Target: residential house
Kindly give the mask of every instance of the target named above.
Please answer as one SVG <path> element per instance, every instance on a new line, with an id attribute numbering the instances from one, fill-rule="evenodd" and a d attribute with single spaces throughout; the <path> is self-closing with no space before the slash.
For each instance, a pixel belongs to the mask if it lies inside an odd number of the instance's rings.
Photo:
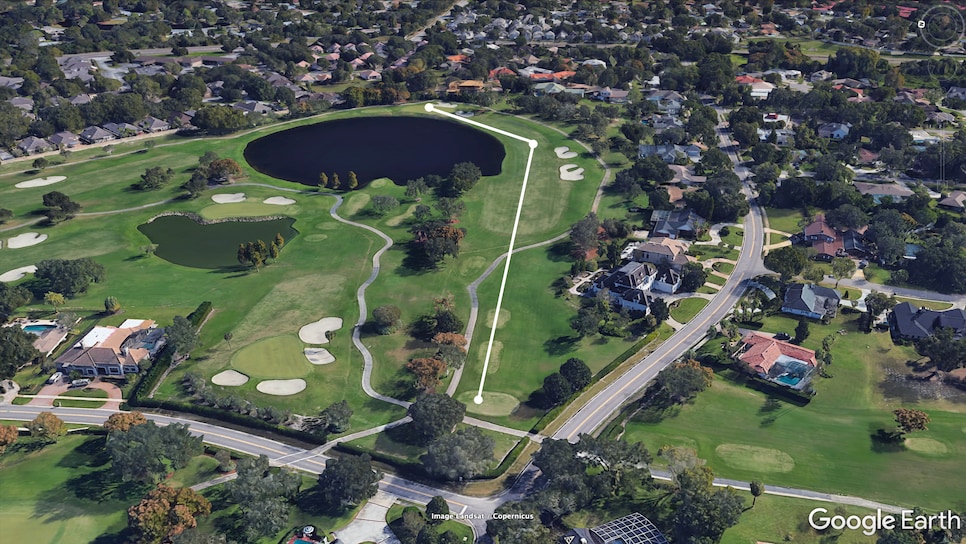
<path id="1" fill-rule="evenodd" d="M 889 197 L 893 203 L 897 203 L 915 194 L 913 191 L 904 186 L 894 183 L 887 183 L 883 184 L 860 182 L 854 182 L 853 185 L 862 195 L 870 195 L 876 204 L 880 204 L 884 198 Z"/>
<path id="2" fill-rule="evenodd" d="M 840 140 L 848 136 L 850 129 L 849 125 L 841 123 L 834 122 L 832 123 L 825 123 L 818 127 L 818 136 L 824 138 L 829 138 L 835 140 Z"/>
<path id="3" fill-rule="evenodd" d="M 817 365 L 814 351 L 758 333 L 751 332 L 742 339 L 735 357 L 740 361 L 746 363 L 751 370 L 760 377 L 779 384 L 798 390 L 803 389 L 808 383 Z"/>
<path id="4" fill-rule="evenodd" d="M 635 512 L 629 515 L 616 519 L 593 528 L 572 528 L 560 538 L 559 544 L 668 544 L 666 537 L 642 514 Z"/>
<path id="5" fill-rule="evenodd" d="M 506 67 L 500 67 L 493 69 L 488 72 L 488 80 L 496 80 L 501 77 L 508 76 L 515 76 L 516 74 L 514 71 Z"/>
<path id="6" fill-rule="evenodd" d="M 651 287 L 657 273 L 656 267 L 648 263 L 636 262 L 630 262 L 602 277 L 594 281 L 590 289 L 591 293 L 597 293 L 605 289 L 608 290 L 612 302 L 632 311 L 645 313 L 649 312 L 646 293 Z"/>
<path id="7" fill-rule="evenodd" d="M 91 144 L 104 142 L 115 139 L 115 135 L 101 127 L 95 126 L 90 126 L 81 131 L 80 138 L 84 143 Z"/>
<path id="8" fill-rule="evenodd" d="M 80 144 L 78 136 L 68 131 L 63 131 L 54 134 L 47 139 L 50 143 L 58 148 L 72 148 Z"/>
<path id="9" fill-rule="evenodd" d="M 674 294 L 680 289 L 683 279 L 679 271 L 668 265 L 656 265 L 657 272 L 650 288 L 652 292 L 659 292 L 669 294 Z"/>
<path id="10" fill-rule="evenodd" d="M 375 70 L 361 70 L 353 73 L 353 78 L 365 81 L 381 81 L 382 77 L 381 73 Z"/>
<path id="11" fill-rule="evenodd" d="M 772 129 L 764 128 L 758 128 L 757 131 L 759 141 L 763 142 L 767 142 L 772 138 L 774 138 L 774 143 L 780 146 L 784 146 L 793 145 L 794 139 L 794 132 L 792 129 L 782 128 L 776 128 Z"/>
<path id="12" fill-rule="evenodd" d="M 910 136 L 912 136 L 912 144 L 916 146 L 925 146 L 938 144 L 940 140 L 939 136 L 933 135 L 921 129 L 914 129 L 909 131 Z"/>
<path id="13" fill-rule="evenodd" d="M 144 129 L 145 132 L 152 133 L 168 130 L 171 128 L 169 123 L 151 116 L 149 116 L 139 122 L 140 127 Z"/>
<path id="14" fill-rule="evenodd" d="M 101 127 L 103 128 L 118 138 L 134 136 L 141 133 L 140 127 L 127 123 L 106 123 Z"/>
<path id="15" fill-rule="evenodd" d="M 693 162 L 698 162 L 701 160 L 703 149 L 695 144 L 684 146 L 669 144 L 641 144 L 639 147 L 639 158 L 645 158 L 652 155 L 659 155 L 666 163 L 674 163 L 680 157 L 685 157 Z"/>
<path id="16" fill-rule="evenodd" d="M 945 208 L 957 211 L 961 211 L 966 210 L 966 192 L 957 190 L 952 192 L 945 198 L 939 201 L 938 205 Z"/>
<path id="17" fill-rule="evenodd" d="M 825 70 L 820 70 L 812 73 L 809 78 L 809 81 L 813 83 L 822 81 L 826 81 L 834 78 L 835 74 L 829 71 Z"/>
<path id="18" fill-rule="evenodd" d="M 645 98 L 649 102 L 656 103 L 657 107 L 660 112 L 675 116 L 680 114 L 686 99 L 685 97 L 676 91 L 666 90 L 654 90 Z"/>
<path id="19" fill-rule="evenodd" d="M 638 262 L 645 262 L 657 265 L 666 265 L 677 271 L 681 270 L 685 265 L 694 259 L 687 256 L 688 244 L 681 240 L 665 237 L 652 240 L 631 243 L 625 250 L 629 258 Z"/>
<path id="20" fill-rule="evenodd" d="M 263 115 L 273 111 L 271 107 L 267 103 L 251 100 L 246 100 L 234 104 L 230 107 L 239 110 L 246 114 L 254 113 Z"/>
<path id="21" fill-rule="evenodd" d="M 485 84 L 480 80 L 456 80 L 448 84 L 447 93 L 463 95 L 468 94 L 474 94 L 485 90 Z"/>
<path id="22" fill-rule="evenodd" d="M 966 311 L 959 309 L 953 309 L 942 311 L 932 310 L 916 306 L 908 302 L 902 302 L 895 306 L 889 316 L 890 331 L 895 339 L 917 340 L 925 338 L 934 334 L 938 328 L 949 328 L 953 330 L 956 338 L 966 337 Z"/>
<path id="23" fill-rule="evenodd" d="M 57 370 L 66 373 L 76 371 L 85 376 L 114 376 L 118 377 L 131 373 L 136 373 L 140 370 L 139 362 L 154 356 L 163 346 L 165 342 L 163 329 L 157 328 L 152 320 L 127 319 L 118 327 L 96 326 L 55 361 Z"/>
<path id="24" fill-rule="evenodd" d="M 827 223 L 823 214 L 818 214 L 812 222 L 804 227 L 801 238 L 806 245 L 810 245 L 815 250 L 816 254 L 814 258 L 818 260 L 830 261 L 836 257 L 845 255 L 844 242 L 840 232 Z"/>
<path id="25" fill-rule="evenodd" d="M 782 312 L 814 319 L 834 318 L 841 300 L 841 295 L 834 289 L 813 284 L 793 284 L 786 289 L 784 302 L 781 308 Z"/>
<path id="26" fill-rule="evenodd" d="M 652 128 L 658 133 L 670 128 L 684 128 L 684 123 L 679 118 L 671 114 L 665 115 L 656 115 L 652 116 L 649 123 Z"/>
<path id="27" fill-rule="evenodd" d="M 23 86 L 24 78 L 18 77 L 0 76 L 0 87 L 10 88 L 16 90 Z"/>
<path id="28" fill-rule="evenodd" d="M 655 224 L 650 234 L 653 237 L 667 237 L 672 239 L 687 238 L 691 239 L 695 238 L 698 232 L 708 222 L 691 210 L 654 210 L 651 215 L 650 222 Z"/>
<path id="29" fill-rule="evenodd" d="M 966 100 L 966 87 L 962 87 L 952 86 L 947 90 L 946 95 L 947 98 L 951 98 L 963 100 Z"/>
<path id="30" fill-rule="evenodd" d="M 34 100 L 29 97 L 18 97 L 20 96 L 9 99 L 7 102 L 16 107 L 28 113 L 32 111 L 34 107 Z"/>
<path id="31" fill-rule="evenodd" d="M 39 153 L 49 151 L 53 146 L 46 139 L 29 136 L 16 145 L 20 150 L 27 154 Z"/>
<path id="32" fill-rule="evenodd" d="M 542 82 L 534 85 L 533 88 L 533 92 L 535 96 L 544 96 L 558 94 L 566 91 L 566 87 L 556 82 Z"/>
<path id="33" fill-rule="evenodd" d="M 623 104 L 628 101 L 629 91 L 616 89 L 612 89 L 609 87 L 603 87 L 596 96 L 599 100 L 614 104 Z"/>
<path id="34" fill-rule="evenodd" d="M 669 164 L 668 167 L 672 171 L 674 175 L 670 183 L 674 185 L 682 184 L 689 185 L 699 185 L 704 184 L 707 180 L 707 176 L 700 176 L 695 174 L 693 166 L 680 165 L 674 164 Z"/>

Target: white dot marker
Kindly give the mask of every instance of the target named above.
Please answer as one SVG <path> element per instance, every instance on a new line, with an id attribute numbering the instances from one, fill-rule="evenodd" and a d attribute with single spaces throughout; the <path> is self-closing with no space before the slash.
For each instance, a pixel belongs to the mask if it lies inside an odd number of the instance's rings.
<path id="1" fill-rule="evenodd" d="M 480 395 L 476 395 L 473 400 L 475 404 L 480 405 L 483 403 L 483 397 Z"/>
<path id="2" fill-rule="evenodd" d="M 432 112 L 434 111 L 434 107 L 432 103 L 426 103 L 424 107 L 426 112 Z"/>
<path id="3" fill-rule="evenodd" d="M 528 143 L 529 147 L 532 149 L 536 149 L 538 146 L 538 142 L 535 140 L 530 140 Z"/>

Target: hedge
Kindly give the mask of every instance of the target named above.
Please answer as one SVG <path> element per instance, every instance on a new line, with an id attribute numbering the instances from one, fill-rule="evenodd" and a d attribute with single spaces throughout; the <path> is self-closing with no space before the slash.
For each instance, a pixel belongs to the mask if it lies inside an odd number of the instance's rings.
<path id="1" fill-rule="evenodd" d="M 198 328 L 212 310 L 212 301 L 204 301 L 193 311 L 185 318 L 194 325 L 194 327 Z"/>
<path id="2" fill-rule="evenodd" d="M 497 467 L 487 470 L 479 479 L 493 479 L 498 477 L 505 473 L 521 454 L 530 442 L 529 437 L 523 437 L 518 442 L 508 453 Z"/>
<path id="3" fill-rule="evenodd" d="M 128 404 L 136 406 L 141 401 L 141 397 L 145 396 L 153 389 L 164 373 L 170 367 L 174 353 L 173 348 L 169 345 L 165 345 L 156 357 L 150 369 L 142 376 L 138 382 L 132 389 L 128 397 Z"/>

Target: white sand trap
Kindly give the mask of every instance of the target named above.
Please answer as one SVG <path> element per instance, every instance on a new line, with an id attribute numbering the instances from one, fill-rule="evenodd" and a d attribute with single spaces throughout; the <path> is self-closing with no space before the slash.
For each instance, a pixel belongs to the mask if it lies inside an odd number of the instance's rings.
<path id="1" fill-rule="evenodd" d="M 335 358 L 326 348 L 304 348 L 304 354 L 308 361 L 314 365 L 323 365 L 335 362 Z"/>
<path id="2" fill-rule="evenodd" d="M 65 176 L 50 176 L 43 178 L 36 178 L 15 184 L 15 188 L 25 188 L 40 187 L 50 185 L 61 182 L 67 179 Z"/>
<path id="3" fill-rule="evenodd" d="M 220 204 L 225 203 L 237 203 L 245 201 L 246 199 L 245 193 L 231 193 L 227 194 L 216 194 L 211 197 L 213 201 Z"/>
<path id="4" fill-rule="evenodd" d="M 271 395 L 281 396 L 294 395 L 306 389 L 306 382 L 302 379 L 292 379 L 288 380 L 269 380 L 263 381 L 257 384 L 256 389 L 260 392 Z"/>
<path id="5" fill-rule="evenodd" d="M 27 266 L 14 269 L 0 275 L 0 282 L 12 282 L 23 278 L 27 274 L 33 273 L 37 270 L 37 266 L 32 265 Z"/>
<path id="6" fill-rule="evenodd" d="M 328 343 L 327 332 L 341 329 L 343 325 L 343 319 L 335 317 L 326 317 L 302 327 L 299 332 L 299 338 L 304 342 L 308 344 L 323 344 Z"/>
<path id="7" fill-rule="evenodd" d="M 212 377 L 210 381 L 216 385 L 225 386 L 240 386 L 244 384 L 249 380 L 248 376 L 235 370 L 226 370 Z"/>
<path id="8" fill-rule="evenodd" d="M 8 239 L 7 246 L 10 249 L 14 249 L 32 246 L 40 243 L 44 241 L 48 238 L 49 235 L 32 232 L 28 232 Z"/>
<path id="9" fill-rule="evenodd" d="M 584 169 L 575 164 L 566 164 L 560 167 L 560 179 L 567 181 L 576 181 L 583 180 Z"/>
<path id="10" fill-rule="evenodd" d="M 567 159 L 574 158 L 578 156 L 577 152 L 570 151 L 570 148 L 566 146 L 561 146 L 563 147 L 558 147 L 554 149 L 555 152 L 558 158 L 563 159 Z"/>
<path id="11" fill-rule="evenodd" d="M 295 200 L 290 198 L 279 196 L 273 196 L 275 197 L 270 197 L 264 200 L 263 203 L 273 205 L 289 205 L 297 203 Z"/>

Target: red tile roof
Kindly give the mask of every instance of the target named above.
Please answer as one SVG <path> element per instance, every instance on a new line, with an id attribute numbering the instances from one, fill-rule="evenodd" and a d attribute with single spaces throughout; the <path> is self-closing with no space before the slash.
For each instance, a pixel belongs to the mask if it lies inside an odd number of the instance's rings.
<path id="1" fill-rule="evenodd" d="M 489 71 L 488 76 L 490 80 L 496 79 L 502 76 L 511 76 L 516 75 L 515 72 L 506 67 L 500 67 Z"/>
<path id="2" fill-rule="evenodd" d="M 773 367 L 778 358 L 782 355 L 801 361 L 812 366 L 816 366 L 815 352 L 787 342 L 780 341 L 770 337 L 751 332 L 741 340 L 747 349 L 739 356 L 739 360 L 747 363 L 757 372 L 766 373 Z"/>
<path id="3" fill-rule="evenodd" d="M 804 233 L 806 237 L 820 235 L 824 235 L 834 239 L 837 235 L 836 231 L 829 226 L 826 222 L 823 214 L 817 214 L 812 222 L 804 228 Z"/>

